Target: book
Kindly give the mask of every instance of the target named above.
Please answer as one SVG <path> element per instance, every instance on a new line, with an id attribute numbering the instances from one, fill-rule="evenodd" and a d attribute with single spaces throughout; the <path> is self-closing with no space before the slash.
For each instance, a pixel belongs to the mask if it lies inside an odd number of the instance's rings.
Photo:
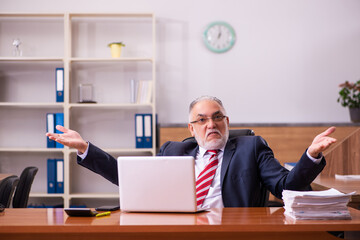
<path id="1" fill-rule="evenodd" d="M 319 220 L 342 219 L 351 219 L 351 217 L 347 207 L 347 205 L 350 199 L 351 195 L 355 194 L 355 192 L 347 194 L 342 193 L 333 188 L 328 190 L 322 191 L 300 191 L 284 190 L 282 194 L 283 194 L 284 207 L 285 210 L 284 215 L 296 220 Z"/>
<path id="2" fill-rule="evenodd" d="M 56 163 L 56 193 L 64 193 L 64 160 L 62 159 L 55 159 Z"/>
<path id="3" fill-rule="evenodd" d="M 55 133 L 55 117 L 53 113 L 47 113 L 46 116 L 46 131 L 50 133 Z M 55 141 L 50 139 L 47 137 L 46 136 L 47 140 L 47 148 L 55 148 L 56 144 L 56 142 Z"/>
<path id="4" fill-rule="evenodd" d="M 58 125 L 64 126 L 64 114 L 62 113 L 55 113 L 55 121 L 54 123 L 55 133 L 63 133 L 61 132 L 55 128 L 57 124 Z M 64 145 L 60 143 L 56 142 L 55 143 L 55 147 L 58 148 L 64 148 Z"/>
<path id="5" fill-rule="evenodd" d="M 56 102 L 64 102 L 64 68 L 56 68 L 55 72 L 56 88 Z"/>
<path id="6" fill-rule="evenodd" d="M 135 114 L 135 130 L 136 148 L 152 148 L 153 146 L 153 127 L 152 114 Z"/>
<path id="7" fill-rule="evenodd" d="M 54 159 L 47 159 L 47 192 L 50 193 L 56 193 L 56 160 Z"/>
<path id="8" fill-rule="evenodd" d="M 59 125 L 64 126 L 64 114 L 62 113 L 47 113 L 46 118 L 46 131 L 50 133 L 62 133 L 56 129 L 56 125 Z M 64 148 L 64 145 L 52 140 L 50 140 L 47 136 L 47 148 Z"/>
<path id="9" fill-rule="evenodd" d="M 296 163 L 297 162 L 286 162 L 284 165 L 285 168 L 290 171 L 295 167 Z"/>
<path id="10" fill-rule="evenodd" d="M 137 96 L 136 85 L 137 87 L 136 82 L 134 79 L 131 79 L 130 84 L 130 103 L 136 103 Z"/>
<path id="11" fill-rule="evenodd" d="M 144 148 L 144 133 L 143 128 L 144 130 L 143 119 L 143 115 L 141 114 L 135 114 L 135 133 L 136 145 L 135 143 L 136 148 Z"/>
<path id="12" fill-rule="evenodd" d="M 152 99 L 152 81 L 148 81 L 142 80 L 138 82 L 137 86 L 136 103 L 141 104 L 151 103 Z"/>
<path id="13" fill-rule="evenodd" d="M 144 134 L 144 138 L 143 147 L 146 148 L 152 148 L 153 144 L 153 139 L 152 122 L 152 114 L 143 114 L 144 130 L 143 128 Z"/>
<path id="14" fill-rule="evenodd" d="M 64 193 L 64 160 L 62 159 L 47 159 L 47 192 L 50 193 Z"/>

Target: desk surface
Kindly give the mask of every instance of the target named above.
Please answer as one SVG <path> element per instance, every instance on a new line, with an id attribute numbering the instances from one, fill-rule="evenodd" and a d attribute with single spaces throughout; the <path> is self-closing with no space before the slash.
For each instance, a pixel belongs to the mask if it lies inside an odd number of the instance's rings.
<path id="1" fill-rule="evenodd" d="M 331 188 L 337 189 L 339 191 L 346 193 L 350 193 L 356 190 L 356 194 L 351 197 L 351 202 L 358 205 L 355 206 L 358 206 L 360 202 L 360 180 L 345 180 L 335 179 L 335 177 L 322 176 L 320 175 L 314 180 L 312 184 L 313 190 L 325 190 Z"/>
<path id="2" fill-rule="evenodd" d="M 54 238 L 54 232 L 60 239 L 66 235 L 66 239 L 81 239 L 82 235 L 86 239 L 120 239 L 138 239 L 142 238 L 149 239 L 165 239 L 169 238 L 174 239 L 196 239 L 217 239 L 247 237 L 254 239 L 286 239 L 290 235 L 292 239 L 329 239 L 334 239 L 325 231 L 360 231 L 360 211 L 349 208 L 353 220 L 338 220 L 326 221 L 322 220 L 312 221 L 296 221 L 285 218 L 283 208 L 225 208 L 223 209 L 212 209 L 208 212 L 192 214 L 168 213 L 125 213 L 117 210 L 109 216 L 97 218 L 93 217 L 68 217 L 62 209 L 6 209 L 4 213 L 0 213 L 0 236 L 9 237 L 13 239 L 25 239 L 30 235 L 39 239 Z"/>

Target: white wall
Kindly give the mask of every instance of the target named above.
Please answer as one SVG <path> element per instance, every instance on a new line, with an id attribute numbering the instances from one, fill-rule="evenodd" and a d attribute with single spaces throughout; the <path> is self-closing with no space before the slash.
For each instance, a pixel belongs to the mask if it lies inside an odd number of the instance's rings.
<path id="1" fill-rule="evenodd" d="M 43 0 L 0 0 L 0 12 L 155 12 L 157 19 L 157 70 L 157 103 L 160 123 L 187 123 L 187 106 L 195 97 L 206 94 L 214 95 L 222 99 L 227 109 L 232 123 L 268 123 L 349 122 L 348 110 L 342 107 L 336 101 L 339 89 L 338 84 L 346 80 L 355 81 L 360 78 L 360 0 L 186 0 L 179 1 L 159 0 L 104 0 L 100 1 L 78 0 L 63 0 L 59 1 Z M 202 43 L 202 34 L 207 24 L 217 20 L 228 21 L 234 28 L 237 35 L 237 41 L 233 49 L 223 54 L 215 54 L 208 51 Z"/>

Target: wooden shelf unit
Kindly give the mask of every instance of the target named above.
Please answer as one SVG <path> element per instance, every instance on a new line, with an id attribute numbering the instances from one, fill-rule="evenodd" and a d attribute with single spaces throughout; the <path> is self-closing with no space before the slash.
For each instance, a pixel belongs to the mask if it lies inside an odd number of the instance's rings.
<path id="1" fill-rule="evenodd" d="M 115 157 L 122 155 L 156 155 L 155 104 L 156 68 L 155 64 L 156 40 L 156 21 L 153 13 L 0 13 L 0 129 L 0 172 L 9 172 L 19 175 L 26 166 L 33 165 L 39 167 L 39 171 L 34 181 L 29 203 L 41 203 L 44 199 L 51 204 L 53 198 L 62 199 L 64 207 L 69 207 L 74 199 L 97 200 L 101 205 L 104 198 L 117 202 L 118 194 L 116 187 L 106 180 L 76 164 L 76 150 L 67 148 L 46 148 L 46 112 L 64 112 L 64 126 L 77 131 L 85 138 L 107 151 Z M 134 113 L 153 113 L 153 147 L 146 149 L 135 148 Z M 46 162 L 48 158 L 64 158 L 64 194 L 47 194 L 47 171 Z M 152 81 L 152 101 L 148 103 L 131 103 L 130 98 L 123 97 L 131 95 L 129 87 L 131 79 Z M 78 103 L 78 87 L 80 83 L 93 83 L 96 104 L 88 104 Z M 58 66 L 64 68 L 64 102 L 56 102 L 55 91 L 55 70 Z M 107 43 L 123 40 L 126 45 L 120 58 L 112 58 Z M 12 40 L 18 37 L 21 42 L 22 56 L 12 56 Z M 94 185 L 94 190 L 83 184 Z"/>

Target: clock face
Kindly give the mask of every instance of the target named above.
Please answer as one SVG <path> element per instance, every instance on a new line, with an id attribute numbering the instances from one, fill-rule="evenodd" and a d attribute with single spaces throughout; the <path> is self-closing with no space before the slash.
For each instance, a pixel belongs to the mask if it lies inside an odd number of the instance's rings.
<path id="1" fill-rule="evenodd" d="M 214 22 L 210 24 L 209 24 L 204 32 L 203 39 L 204 42 L 207 48 L 212 51 L 217 53 L 221 53 L 225 52 L 229 50 L 233 47 L 236 38 L 234 29 L 227 23 L 225 22 Z"/>

